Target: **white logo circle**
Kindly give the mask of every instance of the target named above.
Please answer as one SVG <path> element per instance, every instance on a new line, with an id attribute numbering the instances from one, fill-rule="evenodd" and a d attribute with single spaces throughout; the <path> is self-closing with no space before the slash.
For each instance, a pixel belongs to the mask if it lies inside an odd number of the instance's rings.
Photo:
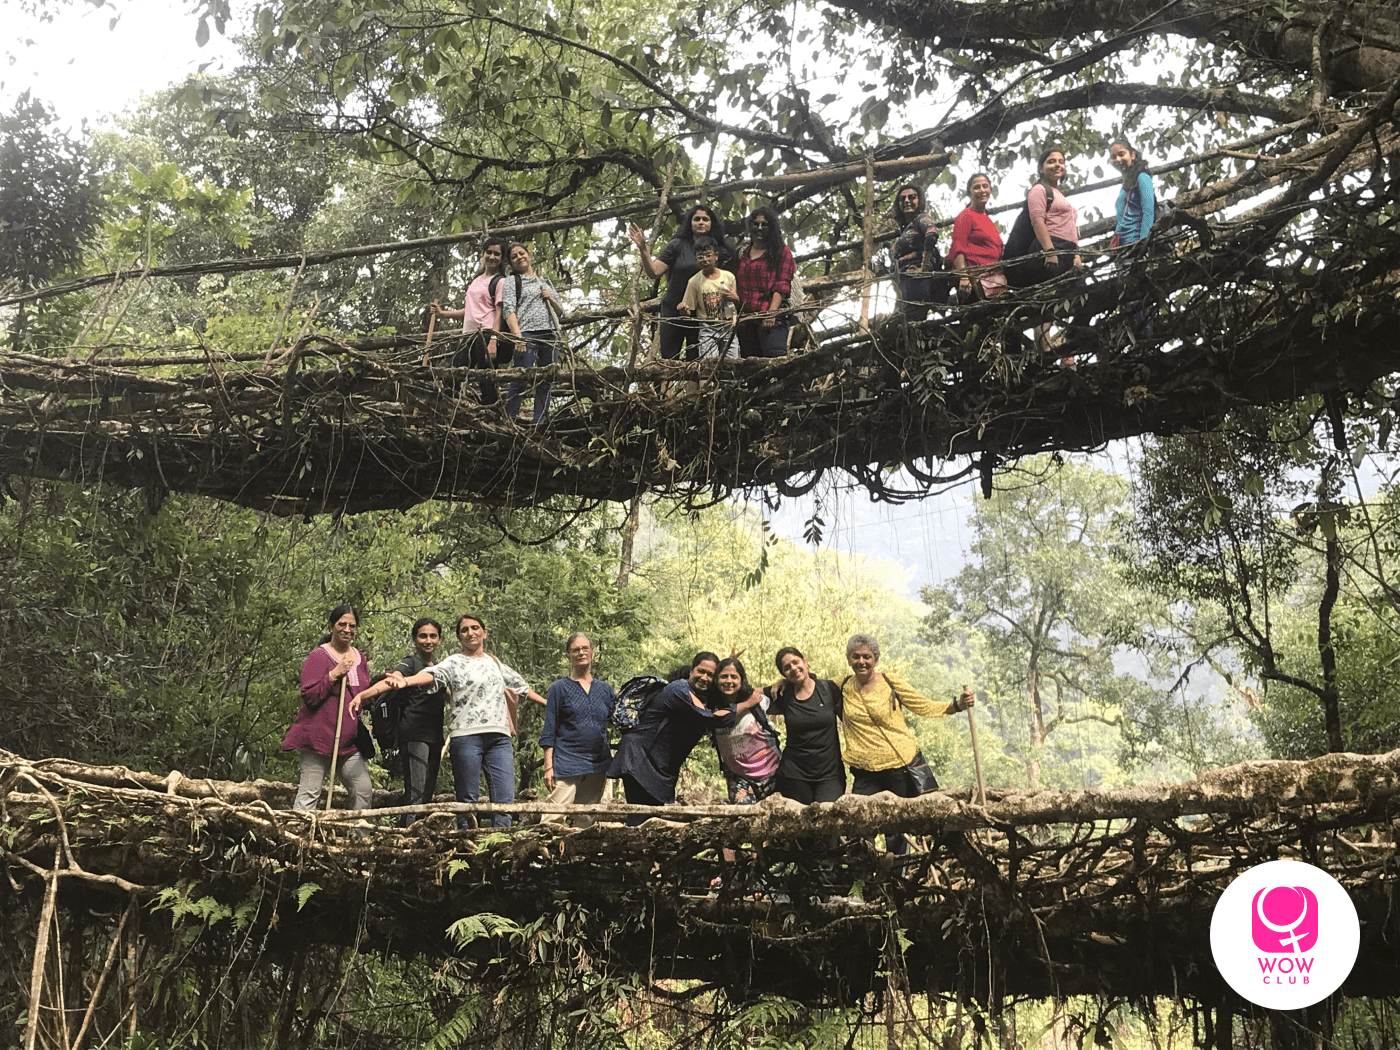
<path id="1" fill-rule="evenodd" d="M 1359 950 L 1359 923 L 1354 905 L 1345 889 L 1327 872 L 1305 862 L 1281 860 L 1264 863 L 1241 873 L 1223 892 L 1214 909 L 1210 934 L 1212 952 L 1217 968 L 1228 984 L 1246 1000 L 1268 1009 L 1297 1010 L 1323 1000 L 1339 988 L 1352 969 Z"/>

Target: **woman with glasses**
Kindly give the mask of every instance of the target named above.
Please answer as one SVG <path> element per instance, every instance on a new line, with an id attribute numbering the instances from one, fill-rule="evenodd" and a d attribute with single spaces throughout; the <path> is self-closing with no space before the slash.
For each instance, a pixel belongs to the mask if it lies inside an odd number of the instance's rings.
<path id="1" fill-rule="evenodd" d="M 610 684 L 592 677 L 595 650 L 588 635 L 576 631 L 568 637 L 564 649 L 570 665 L 570 673 L 551 684 L 546 693 L 544 724 L 539 740 L 544 756 L 544 784 L 549 793 L 546 801 L 553 804 L 596 804 L 603 801 L 612 754 L 607 735 L 608 719 L 616 703 L 616 694 Z M 594 823 L 592 816 L 581 815 L 571 819 L 575 827 L 588 827 Z M 545 816 L 545 821 L 559 821 L 565 819 L 561 813 Z"/>
<path id="2" fill-rule="evenodd" d="M 795 273 L 795 263 L 790 249 L 785 243 L 776 212 L 766 204 L 755 209 L 745 220 L 748 243 L 741 252 L 737 275 L 741 317 L 737 329 L 740 357 L 782 357 L 788 350 L 789 319 L 778 314 L 787 306 Z"/>
<path id="3" fill-rule="evenodd" d="M 871 634 L 856 633 L 847 641 L 846 656 L 853 673 L 841 682 L 843 726 L 846 744 L 845 758 L 853 776 L 852 795 L 872 795 L 887 792 L 909 799 L 938 787 L 903 712 L 907 710 L 929 719 L 971 709 L 975 704 L 975 694 L 965 686 L 958 699 L 946 703 L 934 701 L 915 690 L 907 680 L 893 673 L 879 673 L 880 644 Z M 909 847 L 904 834 L 887 834 L 887 848 L 894 855 L 907 854 Z"/>
<path id="4" fill-rule="evenodd" d="M 371 682 L 367 659 L 355 646 L 359 615 L 352 605 L 344 604 L 332 609 L 327 620 L 329 631 L 305 659 L 300 678 L 301 705 L 282 743 L 282 750 L 299 752 L 300 780 L 294 803 L 295 809 L 314 809 L 335 755 L 337 774 L 351 796 L 351 809 L 368 809 L 372 803 L 372 788 L 367 764 L 357 748 L 361 694 Z"/>
<path id="5" fill-rule="evenodd" d="M 900 298 L 905 319 L 912 322 L 922 321 L 927 318 L 933 295 L 933 274 L 943 268 L 943 260 L 937 245 L 937 229 L 933 217 L 927 212 L 923 191 L 913 184 L 904 184 L 896 190 L 893 217 L 899 231 L 892 249 L 898 275 Z"/>

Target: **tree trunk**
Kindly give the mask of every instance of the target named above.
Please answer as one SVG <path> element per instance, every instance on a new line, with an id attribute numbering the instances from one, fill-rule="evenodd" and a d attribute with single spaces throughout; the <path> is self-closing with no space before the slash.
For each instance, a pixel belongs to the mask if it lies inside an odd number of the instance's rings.
<path id="1" fill-rule="evenodd" d="M 1331 616 L 1339 591 L 1342 552 L 1340 543 L 1335 534 L 1326 541 L 1326 583 L 1318 611 L 1318 645 L 1323 675 L 1322 699 L 1329 750 L 1336 753 L 1344 751 L 1339 704 L 1339 690 L 1337 676 L 1337 661 L 1331 634 Z"/>
<path id="2" fill-rule="evenodd" d="M 616 582 L 620 588 L 628 584 L 633 567 L 634 545 L 640 522 L 641 497 L 638 493 L 630 502 L 621 545 L 620 566 Z"/>

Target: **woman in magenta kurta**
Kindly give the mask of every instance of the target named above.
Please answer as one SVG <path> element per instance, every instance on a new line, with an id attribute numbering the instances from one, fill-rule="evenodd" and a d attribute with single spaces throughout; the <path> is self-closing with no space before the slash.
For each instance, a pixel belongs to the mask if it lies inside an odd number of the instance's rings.
<path id="1" fill-rule="evenodd" d="M 985 209 L 992 192 L 990 177 L 984 173 L 976 173 L 968 182 L 969 205 L 955 219 L 948 259 L 953 270 L 960 271 L 972 267 L 992 266 L 1001 260 L 1004 247 L 1000 232 Z M 960 278 L 958 292 L 959 300 L 965 303 L 999 295 L 1007 289 L 1006 278 L 999 268 L 975 275 L 963 274 Z"/>
<path id="2" fill-rule="evenodd" d="M 367 659 L 354 645 L 359 619 L 358 611 L 348 604 L 335 607 L 328 618 L 329 633 L 304 661 L 300 681 L 302 704 L 282 743 L 283 751 L 297 751 L 300 759 L 300 781 L 294 807 L 300 809 L 314 808 L 330 769 L 332 753 L 336 754 L 337 774 L 351 795 L 353 810 L 371 807 L 372 789 L 367 764 L 357 749 L 356 740 L 359 727 L 359 705 L 354 698 L 371 684 Z"/>

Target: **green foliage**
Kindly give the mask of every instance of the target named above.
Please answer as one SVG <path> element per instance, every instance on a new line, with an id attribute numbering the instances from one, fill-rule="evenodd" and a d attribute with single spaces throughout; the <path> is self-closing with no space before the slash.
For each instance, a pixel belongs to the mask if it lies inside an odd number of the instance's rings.
<path id="1" fill-rule="evenodd" d="M 1002 739 L 1004 754 L 983 748 L 985 772 L 991 783 L 1017 782 L 1012 760 L 1020 762 L 1027 785 L 1038 786 L 1043 777 L 1056 786 L 1111 786 L 1125 779 L 1120 757 L 1182 754 L 1182 738 L 1162 712 L 1169 695 L 1156 684 L 1155 634 L 1168 624 L 1164 608 L 1129 582 L 1115 555 L 1122 543 L 1127 485 L 1121 478 L 1072 462 L 1057 463 L 1045 457 L 1022 465 L 1022 483 L 1004 485 L 975 510 L 969 562 L 946 590 L 926 589 L 925 638 L 947 640 L 958 627 L 981 638 L 981 705 L 974 714 Z"/>
<path id="2" fill-rule="evenodd" d="M 37 483 L 0 510 L 0 546 L 10 570 L 0 582 L 0 637 L 10 658 L 1 695 L 10 714 L 0 732 L 0 746 L 29 755 L 61 754 L 86 760 L 241 779 L 271 773 L 283 760 L 278 744 L 298 705 L 297 679 L 302 661 L 324 629 L 326 611 L 343 600 L 358 604 L 364 615 L 358 642 L 376 669 L 391 667 L 409 649 L 408 628 L 422 614 L 447 624 L 468 607 L 485 613 L 491 628 L 490 646 L 541 689 L 563 670 L 562 640 L 572 629 L 588 630 L 603 644 L 627 653 L 650 626 L 644 596 L 615 587 L 616 552 L 606 515 L 594 516 L 559 538 L 529 547 L 505 542 L 494 514 L 460 506 L 425 505 L 412 511 L 299 524 L 196 498 L 171 497 L 153 515 L 142 494 Z M 538 766 L 539 708 L 525 705 L 520 743 L 525 784 Z M 540 513 L 516 515 L 512 526 L 528 531 L 558 523 Z"/>
<path id="3" fill-rule="evenodd" d="M 1242 416 L 1220 432 L 1149 443 L 1134 496 L 1137 509 L 1135 579 L 1178 602 L 1178 625 L 1185 645 L 1218 664 L 1244 699 L 1271 755 L 1293 758 L 1311 757 L 1329 750 L 1320 695 L 1325 685 L 1319 634 L 1329 546 L 1339 561 L 1343 586 L 1328 616 L 1328 636 L 1337 661 L 1336 680 L 1343 747 L 1366 752 L 1390 750 L 1400 741 L 1394 733 L 1397 699 L 1392 685 L 1397 626 L 1393 588 L 1396 523 L 1393 494 L 1387 492 L 1372 506 L 1341 503 L 1337 457 L 1315 435 L 1304 405 L 1293 416 Z"/>
<path id="4" fill-rule="evenodd" d="M 143 264 L 153 266 L 163 262 L 162 248 L 186 224 L 207 228 L 214 237 L 246 250 L 251 242 L 249 232 L 239 220 L 251 194 L 247 191 L 219 188 L 207 179 L 197 184 L 181 174 L 173 163 L 163 163 L 144 173 L 131 165 L 126 169 L 124 182 L 108 195 L 107 202 L 116 214 L 108 220 L 106 231 L 114 250 Z"/>
<path id="5" fill-rule="evenodd" d="M 507 937 L 517 939 L 523 938 L 526 934 L 525 929 L 514 921 L 491 913 L 480 913 L 457 920 L 448 926 L 447 933 L 459 946 L 465 947 L 480 939 L 486 938 Z"/>
<path id="6" fill-rule="evenodd" d="M 85 246 L 96 230 L 98 199 L 85 149 L 57 128 L 52 110 L 25 91 L 16 101 L 12 111 L 0 117 L 0 283 L 18 282 L 25 287 L 36 286 L 80 265 Z"/>
<path id="7" fill-rule="evenodd" d="M 299 886 L 296 892 L 297 906 L 298 911 L 303 910 L 309 900 L 320 888 L 319 884 L 312 882 L 308 882 Z"/>

